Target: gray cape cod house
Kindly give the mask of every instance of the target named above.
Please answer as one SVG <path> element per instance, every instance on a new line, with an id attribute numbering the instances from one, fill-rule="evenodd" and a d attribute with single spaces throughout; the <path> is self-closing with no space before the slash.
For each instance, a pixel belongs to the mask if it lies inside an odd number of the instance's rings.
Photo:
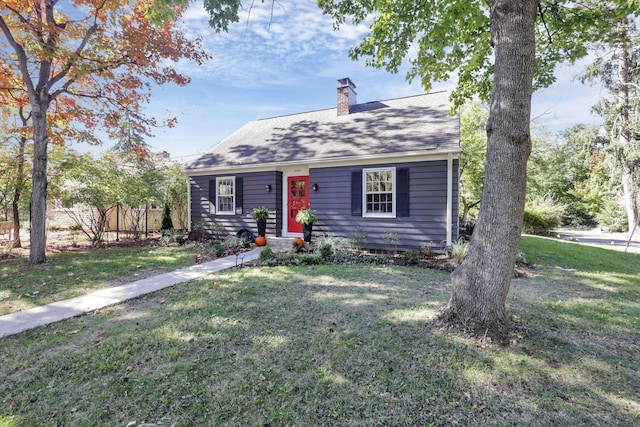
<path id="1" fill-rule="evenodd" d="M 459 147 L 459 116 L 449 114 L 448 93 L 442 92 L 357 104 L 354 83 L 348 78 L 339 80 L 336 108 L 270 118 L 249 122 L 186 167 L 189 182 L 190 230 L 200 224 L 208 230 L 215 223 L 234 234 L 245 227 L 257 235 L 251 212 L 254 207 L 266 206 L 270 212 L 266 236 L 291 237 L 302 236 L 302 226 L 295 221 L 297 210 L 309 207 L 316 211 L 318 219 L 312 234 L 349 238 L 355 233 L 368 236 L 365 248 L 388 248 L 390 240 L 397 249 L 418 249 L 424 244 L 443 248 L 457 239 L 458 219 Z"/>

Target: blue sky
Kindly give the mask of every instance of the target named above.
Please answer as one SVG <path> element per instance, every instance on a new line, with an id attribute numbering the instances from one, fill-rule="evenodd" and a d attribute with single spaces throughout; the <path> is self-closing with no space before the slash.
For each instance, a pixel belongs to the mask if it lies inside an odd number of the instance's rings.
<path id="1" fill-rule="evenodd" d="M 276 6 L 271 19 L 270 9 L 257 2 L 248 22 L 245 10 L 240 22 L 231 26 L 229 33 L 216 33 L 209 28 L 206 14 L 198 0 L 185 15 L 185 27 L 192 37 L 202 37 L 205 49 L 214 57 L 206 64 L 198 67 L 187 63 L 179 64 L 179 69 L 192 77 L 192 83 L 185 87 L 166 86 L 154 89 L 154 96 L 148 112 L 158 117 L 176 115 L 179 123 L 173 129 L 156 129 L 154 138 L 148 141 L 154 151 L 168 151 L 174 159 L 183 162 L 190 161 L 249 121 L 263 118 L 335 107 L 337 79 L 349 76 L 357 86 L 358 102 L 389 99 L 423 93 L 419 83 L 408 84 L 403 71 L 397 74 L 365 67 L 363 63 L 355 62 L 348 57 L 349 48 L 355 46 L 367 32 L 367 26 L 344 25 L 338 32 L 333 30 L 331 19 L 322 15 L 314 0 L 285 1 Z M 601 124 L 601 119 L 589 111 L 601 94 L 599 89 L 586 86 L 572 79 L 580 71 L 579 67 L 561 67 L 557 72 L 558 83 L 534 95 L 532 116 L 553 133 L 579 123 Z M 436 83 L 432 90 L 452 89 L 453 82 Z"/>

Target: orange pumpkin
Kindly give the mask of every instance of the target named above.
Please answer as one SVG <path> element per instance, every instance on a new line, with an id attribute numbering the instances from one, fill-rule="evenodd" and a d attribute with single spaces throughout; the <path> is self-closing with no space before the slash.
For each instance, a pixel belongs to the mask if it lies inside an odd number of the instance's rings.
<path id="1" fill-rule="evenodd" d="M 256 247 L 257 246 L 265 246 L 266 244 L 266 238 L 263 236 L 258 236 L 255 240 Z"/>
<path id="2" fill-rule="evenodd" d="M 299 237 L 295 237 L 294 239 L 293 237 L 293 244 L 297 244 L 298 246 L 303 247 L 305 246 L 303 239 Z"/>

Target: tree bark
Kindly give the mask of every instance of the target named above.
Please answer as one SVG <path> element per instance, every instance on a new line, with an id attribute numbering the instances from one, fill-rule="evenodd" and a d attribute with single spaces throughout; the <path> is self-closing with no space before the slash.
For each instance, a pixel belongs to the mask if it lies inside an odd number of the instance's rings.
<path id="1" fill-rule="evenodd" d="M 468 255 L 452 276 L 452 294 L 450 302 L 442 314 L 442 318 L 478 335 L 488 336 L 501 341 L 508 335 L 509 323 L 506 315 L 505 302 L 510 286 L 520 240 L 525 200 L 527 160 L 531 152 L 530 121 L 532 86 L 535 63 L 535 22 L 538 0 L 496 0 L 487 2 L 491 12 L 491 33 L 495 56 L 494 78 L 490 114 L 487 125 L 488 140 L 484 187 L 479 215 L 470 244 Z"/>
<path id="2" fill-rule="evenodd" d="M 46 250 L 46 221 L 47 179 L 47 148 L 48 143 L 47 128 L 47 112 L 48 102 L 43 100 L 42 105 L 32 105 L 33 117 L 33 138 L 34 148 L 32 182 L 31 213 L 30 246 L 29 261 L 32 265 L 46 262 L 45 248 Z"/>

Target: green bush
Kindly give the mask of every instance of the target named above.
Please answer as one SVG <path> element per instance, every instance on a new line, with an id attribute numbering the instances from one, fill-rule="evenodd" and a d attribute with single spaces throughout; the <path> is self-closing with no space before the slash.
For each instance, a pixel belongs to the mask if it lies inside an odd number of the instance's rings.
<path id="1" fill-rule="evenodd" d="M 321 258 L 319 255 L 315 254 L 302 254 L 297 256 L 297 262 L 302 265 L 314 265 L 321 264 Z"/>
<path id="2" fill-rule="evenodd" d="M 214 253 L 216 257 L 221 257 L 227 254 L 227 250 L 223 245 L 216 241 L 215 241 L 211 243 L 211 249 L 213 253 Z"/>
<path id="3" fill-rule="evenodd" d="M 271 248 L 267 246 L 263 248 L 263 249 L 260 253 L 259 258 L 261 262 L 264 262 L 271 259 L 275 258 L 275 254 Z"/>
<path id="4" fill-rule="evenodd" d="M 613 197 L 607 199 L 603 204 L 602 209 L 596 215 L 595 219 L 601 226 L 608 227 L 614 232 L 624 232 L 628 231 L 628 225 L 626 212 L 618 199 Z"/>
<path id="5" fill-rule="evenodd" d="M 451 246 L 451 255 L 458 264 L 462 262 L 467 255 L 469 250 L 469 242 L 461 241 L 460 240 L 456 242 L 453 242 Z"/>
<path id="6" fill-rule="evenodd" d="M 320 255 L 322 259 L 326 260 L 332 257 L 334 251 L 333 247 L 330 243 L 326 242 L 325 242 L 321 245 L 320 245 L 318 250 Z"/>
<path id="7" fill-rule="evenodd" d="M 165 204 L 164 207 L 162 215 L 161 230 L 173 230 L 174 227 L 173 224 L 171 216 L 171 212 L 169 204 Z"/>
<path id="8" fill-rule="evenodd" d="M 550 233 L 553 229 L 558 227 L 561 223 L 561 217 L 564 209 L 560 206 L 556 205 L 549 201 L 537 201 L 539 202 L 526 203 L 525 208 L 522 232 L 530 234 L 544 235 Z"/>
<path id="9" fill-rule="evenodd" d="M 420 258 L 420 254 L 416 251 L 410 250 L 408 250 L 403 253 L 403 260 L 406 264 L 411 265 L 415 265 L 419 263 Z"/>

